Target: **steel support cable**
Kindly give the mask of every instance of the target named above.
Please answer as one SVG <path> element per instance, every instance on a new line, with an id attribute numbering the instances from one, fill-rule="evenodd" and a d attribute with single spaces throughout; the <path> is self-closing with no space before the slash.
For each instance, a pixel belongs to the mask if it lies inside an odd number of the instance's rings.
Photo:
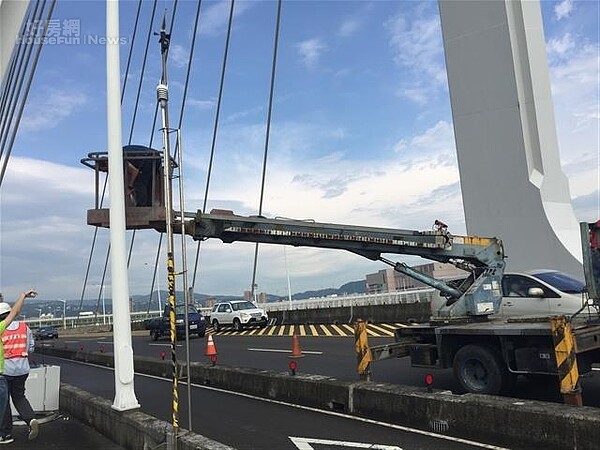
<path id="1" fill-rule="evenodd" d="M 22 66 L 25 59 L 24 55 L 29 47 L 33 45 L 34 39 L 24 35 L 36 29 L 32 27 L 27 28 L 27 23 L 36 23 L 35 19 L 40 2 L 39 0 L 35 2 L 35 6 L 27 9 L 26 14 L 19 30 L 18 38 L 25 38 L 24 42 L 16 44 L 11 54 L 9 71 L 4 76 L 2 80 L 2 95 L 0 101 L 0 123 L 2 127 L 0 130 L 0 136 L 4 136 L 4 129 L 6 125 L 6 116 L 11 108 L 8 106 L 13 102 L 13 98 L 16 90 L 15 87 L 21 78 L 24 78 L 26 70 L 22 72 Z M 29 20 L 33 17 L 33 21 Z"/>
<path id="2" fill-rule="evenodd" d="M 123 100 L 128 78 L 128 75 L 131 61 L 137 33 L 137 29 L 142 5 L 142 0 L 138 0 L 138 6 L 133 31 L 131 44 L 129 50 L 127 62 L 125 72 L 126 75 L 124 76 L 123 83 L 121 91 L 121 105 L 123 104 Z"/>
<path id="3" fill-rule="evenodd" d="M 34 57 L 33 65 L 30 72 L 25 91 L 21 100 L 21 102 L 10 139 L 5 158 L 0 174 L 0 186 L 1 186 L 5 173 L 7 164 L 9 159 L 22 116 L 27 98 L 29 93 L 39 58 L 41 53 L 42 44 L 39 44 Z M 47 28 L 55 6 L 56 0 L 52 0 L 44 26 L 42 33 L 42 37 L 46 35 Z"/>
<path id="4" fill-rule="evenodd" d="M 21 57 L 18 64 L 15 84 L 7 88 L 6 92 L 7 100 L 4 104 L 4 108 L 0 131 L 0 158 L 4 154 L 6 143 L 8 138 L 12 131 L 19 127 L 17 123 L 13 128 L 13 122 L 15 111 L 17 111 L 17 105 L 21 97 L 21 92 L 29 70 L 29 66 L 31 59 L 31 54 L 35 46 L 39 28 L 33 25 L 29 30 L 22 53 L 19 53 Z M 33 23 L 36 24 L 41 21 L 41 17 L 43 16 L 45 7 L 45 1 L 44 1 L 38 15 L 37 13 L 39 2 L 35 6 L 33 17 Z M 7 152 L 7 156 L 2 159 L 2 171 L 4 171 L 8 163 L 9 158 Z"/>
<path id="5" fill-rule="evenodd" d="M 128 59 L 121 91 L 121 105 L 123 104 L 125 91 L 126 87 L 130 68 L 130 64 L 134 48 L 135 39 L 137 35 L 138 25 L 142 1 L 143 0 L 139 0 L 133 32 L 132 42 L 129 49 Z M 79 312 L 81 310 L 91 267 L 91 263 L 93 259 L 93 255 L 97 240 L 98 231 L 99 227 L 95 227 L 89 256 L 79 305 Z M 110 243 L 107 250 L 102 278 L 102 283 L 99 291 L 96 308 L 98 309 L 106 275 L 107 268 L 110 252 Z M 105 179 L 100 202 L 100 208 L 102 207 L 108 182 L 108 175 Z M 148 49 L 151 33 L 149 33 L 147 40 L 146 53 Z M 144 76 L 142 72 L 140 79 L 140 84 L 141 84 Z M 135 108 L 137 109 L 138 102 L 137 100 Z M 154 16 L 155 7 L 152 14 Z M 150 26 L 151 31 L 152 26 Z"/>
<path id="6" fill-rule="evenodd" d="M 15 92 L 15 85 L 21 77 L 21 69 L 25 52 L 29 45 L 29 39 L 16 45 L 11 56 L 9 71 L 5 75 L 2 80 L 2 95 L 0 99 L 0 121 L 1 127 L 0 136 L 4 135 L 4 129 L 6 125 L 5 120 L 9 110 L 9 104 L 12 103 L 12 98 Z M 20 28 L 18 36 L 21 37 L 25 36 L 27 26 L 32 16 L 35 17 L 40 2 L 38 0 L 33 8 L 29 7 Z M 0 158 L 2 153 L 0 150 Z"/>
<path id="7" fill-rule="evenodd" d="M 271 79 L 268 110 L 266 129 L 264 155 L 263 159 L 262 176 L 260 196 L 258 216 L 261 216 L 263 204 L 267 162 L 270 133 L 274 89 L 277 57 L 281 10 L 281 0 L 278 0 L 276 23 L 276 28 L 274 40 L 273 56 L 272 60 Z M 252 278 L 251 291 L 252 298 L 254 298 L 254 294 L 258 253 L 259 244 L 257 242 L 255 246 L 253 270 Z"/>
<path id="8" fill-rule="evenodd" d="M 140 83 L 138 83 L 138 88 L 136 96 L 136 100 L 135 104 L 138 104 L 141 94 L 142 82 L 144 75 L 150 41 L 152 35 L 152 31 L 155 15 L 157 3 L 157 0 L 154 0 L 153 5 L 152 13 L 146 41 L 146 45 L 140 73 Z M 137 105 L 136 108 L 134 109 L 128 142 L 131 142 L 137 114 Z"/>
<path id="9" fill-rule="evenodd" d="M 227 32 L 221 71 L 220 82 L 217 104 L 213 129 L 211 148 L 207 173 L 207 178 L 202 209 L 203 214 L 206 210 L 207 202 L 210 184 L 216 144 L 216 140 L 220 118 L 220 114 L 226 69 L 227 64 L 231 33 L 234 7 L 235 0 L 231 0 Z M 200 255 L 201 241 L 198 241 L 196 251 L 194 269 L 191 287 L 193 293 L 195 286 Z"/>

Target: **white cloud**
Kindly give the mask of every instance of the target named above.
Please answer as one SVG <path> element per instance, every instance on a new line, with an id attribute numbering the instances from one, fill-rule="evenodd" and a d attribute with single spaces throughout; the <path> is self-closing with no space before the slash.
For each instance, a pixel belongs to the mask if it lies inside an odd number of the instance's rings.
<path id="1" fill-rule="evenodd" d="M 597 44 L 576 44 L 567 58 L 563 58 L 551 61 L 550 72 L 557 131 L 563 164 L 585 161 L 593 154 L 597 162 L 599 143 L 598 139 L 600 94 L 598 88 L 598 67 L 600 67 L 599 48 Z"/>
<path id="2" fill-rule="evenodd" d="M 559 20 L 569 17 L 570 13 L 571 13 L 573 8 L 573 4 L 572 0 L 563 0 L 563 1 L 557 4 L 554 9 L 556 19 Z"/>
<path id="3" fill-rule="evenodd" d="M 86 104 L 88 99 L 84 93 L 65 89 L 53 89 L 43 97 L 39 96 L 28 100 L 20 126 L 20 131 L 38 131 L 53 128 L 57 126 L 65 119 L 80 110 L 82 106 Z"/>
<path id="4" fill-rule="evenodd" d="M 313 68 L 317 63 L 322 53 L 327 49 L 326 45 L 322 43 L 320 39 L 314 38 L 299 43 L 295 46 L 300 56 L 302 63 L 309 68 Z"/>
<path id="5" fill-rule="evenodd" d="M 215 35 L 220 33 L 226 31 L 229 19 L 231 3 L 227 1 L 221 1 L 204 8 L 201 14 L 201 18 L 198 33 L 205 35 Z M 235 19 L 240 17 L 245 12 L 253 6 L 253 2 L 244 1 L 242 2 L 236 2 L 234 8 L 234 17 L 233 22 L 235 25 Z"/>
<path id="6" fill-rule="evenodd" d="M 547 48 L 548 56 L 551 59 L 555 57 L 562 57 L 566 55 L 571 51 L 575 49 L 575 43 L 570 33 L 565 33 L 561 38 L 557 39 L 557 38 L 549 40 L 547 44 Z"/>
<path id="7" fill-rule="evenodd" d="M 192 107 L 202 110 L 209 110 L 213 108 L 215 104 L 215 100 L 203 100 L 191 98 L 186 99 L 186 104 Z"/>
<path id="8" fill-rule="evenodd" d="M 399 14 L 387 22 L 385 26 L 390 36 L 390 45 L 394 53 L 394 58 L 397 63 L 414 71 L 420 79 L 426 77 L 436 84 L 445 84 L 446 77 L 443 56 L 443 50 L 440 21 L 438 15 L 410 19 L 406 16 Z"/>
<path id="9" fill-rule="evenodd" d="M 353 18 L 349 18 L 344 21 L 339 28 L 338 33 L 339 36 L 345 38 L 349 37 L 353 35 L 360 29 L 361 25 L 358 20 Z"/>
<path id="10" fill-rule="evenodd" d="M 175 66 L 179 68 L 183 68 L 187 67 L 189 58 L 189 52 L 183 46 L 176 44 L 172 44 L 169 48 L 169 56 L 170 60 Z"/>

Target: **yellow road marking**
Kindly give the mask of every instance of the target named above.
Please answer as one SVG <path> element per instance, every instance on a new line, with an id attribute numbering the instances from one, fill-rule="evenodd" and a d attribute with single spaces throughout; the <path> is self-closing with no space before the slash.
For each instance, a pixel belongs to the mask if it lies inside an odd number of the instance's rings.
<path id="1" fill-rule="evenodd" d="M 318 336 L 318 332 L 315 327 L 315 326 L 311 324 L 310 326 L 309 324 L 309 329 L 311 330 L 312 336 Z"/>
<path id="2" fill-rule="evenodd" d="M 378 331 L 383 334 L 389 336 L 394 336 L 394 333 L 379 326 L 377 326 L 373 324 L 369 324 L 368 327 Z"/>
<path id="3" fill-rule="evenodd" d="M 279 331 L 278 336 L 283 336 L 285 329 L 285 325 L 282 325 Z"/>
<path id="4" fill-rule="evenodd" d="M 258 332 L 257 335 L 261 335 L 260 336 L 264 335 L 267 330 L 267 327 L 263 327 L 265 328 L 261 328 Z"/>
<path id="5" fill-rule="evenodd" d="M 276 326 L 272 326 L 271 328 L 270 326 L 270 329 L 268 333 L 269 336 L 272 336 L 275 331 L 277 327 Z"/>
<path id="6" fill-rule="evenodd" d="M 337 325 L 333 324 L 330 326 L 341 336 L 346 336 L 345 332 L 338 327 Z"/>
<path id="7" fill-rule="evenodd" d="M 294 334 L 295 326 L 296 325 L 290 325 L 290 329 L 289 330 L 288 335 L 291 336 Z"/>
<path id="8" fill-rule="evenodd" d="M 299 325 L 299 330 L 300 336 L 306 336 L 306 331 L 304 325 Z"/>
<path id="9" fill-rule="evenodd" d="M 347 324 L 342 324 L 341 326 L 343 327 L 351 333 L 352 336 L 354 333 L 354 329 L 351 325 Z"/>
<path id="10" fill-rule="evenodd" d="M 319 325 L 319 326 L 326 336 L 332 336 L 332 333 L 327 329 L 325 325 Z"/>
<path id="11" fill-rule="evenodd" d="M 381 337 L 378 334 L 371 330 L 367 327 L 366 331 L 370 336 L 377 337 Z"/>

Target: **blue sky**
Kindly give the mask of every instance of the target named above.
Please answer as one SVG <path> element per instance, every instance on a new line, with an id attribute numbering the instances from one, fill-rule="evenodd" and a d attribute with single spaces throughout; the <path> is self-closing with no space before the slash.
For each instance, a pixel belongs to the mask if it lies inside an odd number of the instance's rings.
<path id="1" fill-rule="evenodd" d="M 465 233 L 465 229 L 437 2 L 427 1 L 283 1 L 272 124 L 263 214 L 350 224 L 427 230 L 437 217 L 447 223 L 454 234 Z M 0 196 L 0 290 L 10 300 L 29 285 L 38 288 L 41 298 L 79 299 L 94 229 L 85 223 L 85 210 L 93 206 L 93 173 L 78 162 L 88 152 L 106 149 L 105 47 L 92 42 L 105 33 L 104 2 L 58 1 L 53 18 L 80 24 L 80 44 L 45 45 Z M 274 1 L 237 1 L 208 206 L 231 209 L 240 214 L 255 214 L 258 210 L 276 8 Z M 599 22 L 598 1 L 541 1 L 562 167 L 568 177 L 577 219 L 598 220 Z M 202 208 L 229 6 L 228 1 L 203 1 L 183 128 L 187 211 Z M 385 267 L 341 251 L 287 248 L 287 264 L 293 292 L 337 286 Z M 240 294 L 250 286 L 253 244 L 203 243 L 196 293 Z M 196 6 L 195 2 L 179 1 L 172 40 L 169 67 L 171 126 L 177 125 Z M 147 145 L 151 137 L 156 85 L 160 75 L 159 44 L 152 36 L 132 142 Z M 146 230 L 136 236 L 130 278 L 131 294 L 148 294 L 159 234 Z M 143 3 L 123 109 L 123 141 L 128 142 L 152 2 Z M 261 245 L 257 282 L 260 291 L 287 296 L 283 248 Z M 85 298 L 96 298 L 106 251 L 107 230 L 100 230 Z M 137 2 L 121 1 L 122 74 L 129 51 Z M 163 11 L 172 14 L 173 2 L 159 0 L 153 30 L 157 30 Z M 194 264 L 195 242 L 188 242 L 190 267 Z M 157 131 L 152 140 L 160 149 L 161 137 Z"/>

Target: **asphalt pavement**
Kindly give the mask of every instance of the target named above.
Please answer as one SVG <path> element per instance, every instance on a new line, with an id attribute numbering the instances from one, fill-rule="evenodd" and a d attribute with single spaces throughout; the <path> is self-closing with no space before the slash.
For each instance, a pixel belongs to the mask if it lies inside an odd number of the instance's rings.
<path id="1" fill-rule="evenodd" d="M 97 431 L 74 418 L 59 413 L 40 418 L 39 436 L 34 440 L 28 440 L 28 427 L 21 421 L 16 421 L 13 426 L 13 434 L 14 442 L 7 444 L 0 444 L 0 448 L 16 450 L 68 450 L 76 448 L 80 448 L 88 450 L 124 450 L 124 447 L 119 446 Z"/>

